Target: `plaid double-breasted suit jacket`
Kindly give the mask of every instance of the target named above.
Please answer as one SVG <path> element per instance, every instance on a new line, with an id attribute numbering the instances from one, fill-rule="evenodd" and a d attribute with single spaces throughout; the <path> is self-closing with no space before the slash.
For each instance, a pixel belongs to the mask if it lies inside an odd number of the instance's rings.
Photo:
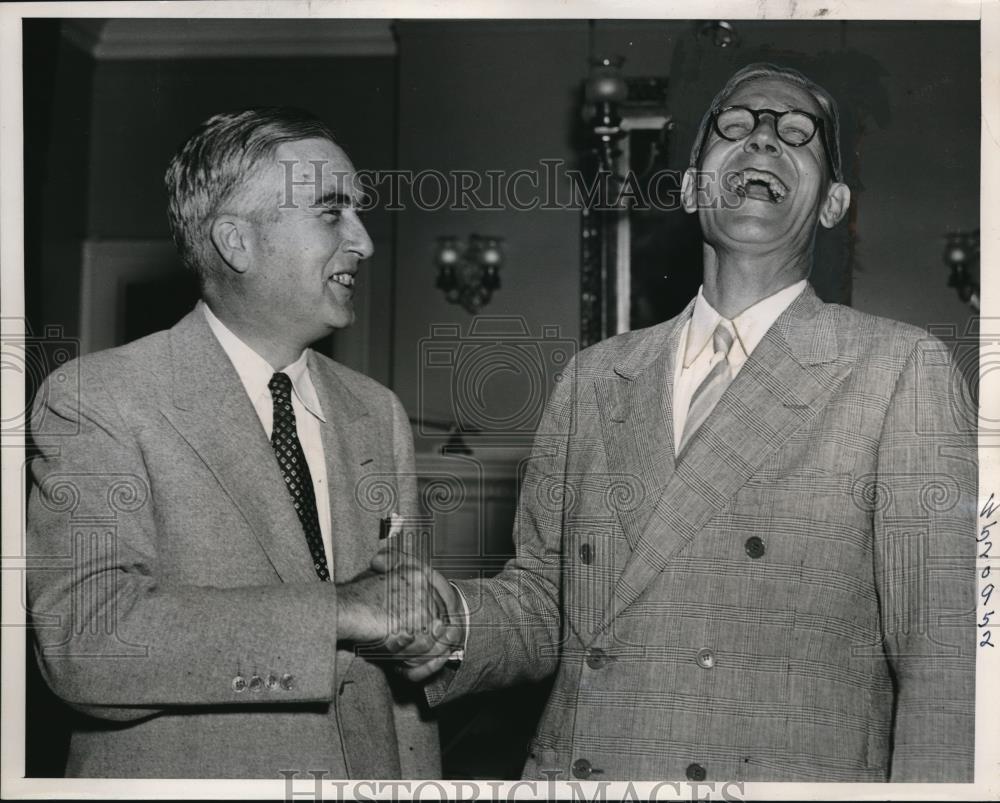
<path id="1" fill-rule="evenodd" d="M 580 353 L 551 395 L 521 486 L 515 536 L 518 554 L 495 579 L 460 583 L 472 611 L 465 660 L 426 688 L 434 704 L 471 692 L 556 675 L 523 772 L 527 778 L 807 781 L 972 780 L 974 723 L 976 419 L 945 345 L 913 327 L 821 302 L 807 287 L 771 328 L 677 461 L 672 434 L 672 387 L 678 339 L 692 308 L 660 326 L 611 338 Z"/>
<path id="2" fill-rule="evenodd" d="M 29 465 L 34 479 L 28 514 L 28 598 L 42 672 L 58 696 L 88 716 L 71 735 L 67 774 L 76 776 L 281 778 L 288 771 L 309 783 L 315 770 L 330 778 L 439 777 L 441 769 L 437 724 L 425 716 L 413 690 L 338 644 L 336 584 L 318 581 L 303 533 L 266 434 L 236 372 L 197 308 L 170 330 L 63 365 L 37 394 L 33 424 L 40 455 Z M 395 509 L 405 515 L 417 511 L 412 435 L 405 413 L 393 393 L 371 380 L 311 351 L 308 365 L 326 421 L 320 426 L 329 482 L 333 535 L 333 575 L 339 584 L 366 570 L 379 542 L 379 519 Z"/>

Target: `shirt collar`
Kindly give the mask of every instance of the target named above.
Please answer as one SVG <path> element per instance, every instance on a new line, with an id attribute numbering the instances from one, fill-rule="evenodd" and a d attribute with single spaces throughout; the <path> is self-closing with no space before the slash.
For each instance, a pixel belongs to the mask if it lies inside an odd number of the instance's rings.
<path id="1" fill-rule="evenodd" d="M 269 363 L 228 328 L 202 300 L 197 303 L 203 312 L 209 326 L 232 363 L 248 395 L 255 404 L 264 395 L 270 398 L 269 382 L 275 372 Z M 307 411 L 325 423 L 325 419 L 308 368 L 308 349 L 304 349 L 296 361 L 280 370 L 292 381 L 293 391 Z"/>
<path id="2" fill-rule="evenodd" d="M 739 314 L 730 322 L 736 334 L 736 341 L 748 358 L 777 319 L 806 287 L 807 281 L 803 279 L 759 301 Z M 695 361 L 709 343 L 716 328 L 722 317 L 703 296 L 703 288 L 699 288 L 688 330 L 683 367 L 688 368 Z"/>

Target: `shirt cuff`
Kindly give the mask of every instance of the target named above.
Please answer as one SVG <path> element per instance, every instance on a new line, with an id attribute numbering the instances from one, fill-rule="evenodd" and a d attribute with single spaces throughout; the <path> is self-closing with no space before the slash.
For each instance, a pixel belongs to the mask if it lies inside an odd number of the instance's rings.
<path id="1" fill-rule="evenodd" d="M 453 582 L 449 581 L 449 583 L 456 592 L 461 601 L 463 612 L 462 616 L 463 634 L 463 646 L 452 651 L 449 657 L 450 661 L 461 662 L 464 658 L 468 639 L 470 615 L 470 610 L 465 595 L 457 585 Z"/>

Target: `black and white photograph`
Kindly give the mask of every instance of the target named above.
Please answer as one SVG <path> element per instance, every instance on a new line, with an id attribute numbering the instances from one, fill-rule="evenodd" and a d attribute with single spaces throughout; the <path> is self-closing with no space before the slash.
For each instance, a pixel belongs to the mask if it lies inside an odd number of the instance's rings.
<path id="1" fill-rule="evenodd" d="M 0 3 L 0 273 L 2 277 L 2 782 L 4 798 L 506 800 L 996 799 L 1000 769 L 997 679 L 1000 624 L 992 542 L 1000 529 L 1000 287 L 981 265 L 1000 248 L 1000 4 L 822 2 L 559 4 L 168 2 Z"/>

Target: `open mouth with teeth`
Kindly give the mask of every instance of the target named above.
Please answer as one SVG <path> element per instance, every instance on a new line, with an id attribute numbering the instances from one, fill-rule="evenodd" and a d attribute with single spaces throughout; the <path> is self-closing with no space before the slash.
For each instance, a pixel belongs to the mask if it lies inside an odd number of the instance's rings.
<path id="1" fill-rule="evenodd" d="M 327 281 L 337 283 L 348 288 L 352 288 L 355 284 L 355 275 L 348 273 L 339 273 L 331 276 Z"/>
<path id="2" fill-rule="evenodd" d="M 746 168 L 741 171 L 730 174 L 729 181 L 729 187 L 741 197 L 745 197 L 777 204 L 782 203 L 788 195 L 789 190 L 782 180 L 771 172 L 752 168 Z"/>

